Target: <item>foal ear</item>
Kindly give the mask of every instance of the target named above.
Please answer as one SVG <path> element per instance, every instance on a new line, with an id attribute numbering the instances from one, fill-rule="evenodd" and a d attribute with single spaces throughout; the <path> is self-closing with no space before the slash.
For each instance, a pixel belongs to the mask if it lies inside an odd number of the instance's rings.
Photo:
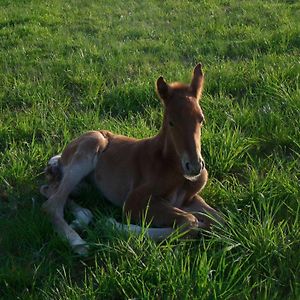
<path id="1" fill-rule="evenodd" d="M 199 100 L 202 94 L 203 87 L 204 81 L 204 74 L 202 70 L 202 66 L 200 62 L 194 69 L 191 84 L 191 88 L 192 92 L 196 98 L 198 100 Z"/>
<path id="2" fill-rule="evenodd" d="M 157 79 L 156 85 L 158 96 L 164 101 L 166 101 L 168 97 L 169 93 L 169 88 L 168 84 L 167 84 L 162 76 Z"/>

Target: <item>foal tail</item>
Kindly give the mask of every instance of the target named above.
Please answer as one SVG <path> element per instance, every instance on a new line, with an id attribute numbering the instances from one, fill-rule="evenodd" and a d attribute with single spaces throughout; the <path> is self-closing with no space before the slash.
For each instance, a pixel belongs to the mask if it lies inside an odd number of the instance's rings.
<path id="1" fill-rule="evenodd" d="M 56 190 L 63 176 L 63 169 L 60 162 L 61 155 L 58 155 L 54 156 L 49 160 L 47 165 L 45 169 L 44 170 L 44 174 L 46 178 L 47 182 L 47 184 L 41 186 L 40 189 L 40 193 L 47 198 L 49 198 Z"/>
<path id="2" fill-rule="evenodd" d="M 44 171 L 46 178 L 47 179 L 49 183 L 56 182 L 60 182 L 63 176 L 63 170 L 60 161 L 61 155 L 55 155 L 57 156 L 53 156 L 49 161 Z"/>

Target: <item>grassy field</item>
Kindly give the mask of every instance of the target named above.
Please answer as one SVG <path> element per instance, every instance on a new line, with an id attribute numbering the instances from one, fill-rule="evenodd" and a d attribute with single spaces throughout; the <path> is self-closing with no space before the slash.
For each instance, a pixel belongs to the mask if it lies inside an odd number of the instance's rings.
<path id="1" fill-rule="evenodd" d="M 5 299 L 283 299 L 300 299 L 300 245 L 300 187 L 300 1 L 239 1 L 235 0 L 181 1 L 79 1 L 17 1 L 0 0 L 0 298 Z M 160 127 L 162 108 L 155 94 L 154 82 L 161 74 L 169 81 L 189 81 L 193 66 L 201 60 L 207 76 L 202 105 L 207 120 L 203 132 L 202 149 L 210 177 L 209 183 L 202 196 L 226 215 L 227 227 L 193 241 L 181 241 L 175 238 L 159 245 L 143 237 L 124 237 L 105 224 L 105 217 L 120 216 L 121 211 L 109 205 L 91 188 L 84 189 L 78 201 L 95 212 L 95 224 L 87 229 L 84 235 L 93 248 L 86 259 L 73 255 L 67 244 L 54 233 L 48 219 L 39 211 L 44 199 L 39 195 L 38 188 L 43 181 L 41 173 L 48 159 L 61 151 L 70 140 L 89 129 L 105 129 L 139 138 L 155 135 Z"/>

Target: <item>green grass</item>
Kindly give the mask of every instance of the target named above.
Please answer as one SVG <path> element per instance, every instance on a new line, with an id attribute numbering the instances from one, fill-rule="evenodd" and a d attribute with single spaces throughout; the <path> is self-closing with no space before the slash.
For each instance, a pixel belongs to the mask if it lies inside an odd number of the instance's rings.
<path id="1" fill-rule="evenodd" d="M 4 299 L 292 299 L 300 299 L 300 230 L 299 226 L 300 174 L 300 22 L 300 5 L 298 1 L 216 1 L 60 1 L 13 1 L 1 0 L 0 5 L 0 273 L 0 296 Z M 62 150 L 70 140 L 87 130 L 100 128 L 141 138 L 156 134 L 160 126 L 162 109 L 155 95 L 154 82 L 161 74 L 169 81 L 189 81 L 193 66 L 200 61 L 205 65 L 206 82 L 202 105 L 207 120 L 203 132 L 202 148 L 210 176 L 209 182 L 203 193 L 204 198 L 213 206 L 218 207 L 227 217 L 227 227 L 193 241 L 180 241 L 175 238 L 162 244 L 156 244 L 143 237 L 124 237 L 105 224 L 104 219 L 110 216 L 120 216 L 120 210 L 114 208 L 92 189 L 83 190 L 79 202 L 95 211 L 96 223 L 83 234 L 92 245 L 90 256 L 84 259 L 75 256 L 66 244 L 54 233 L 48 220 L 39 210 L 44 199 L 39 195 L 38 188 L 43 181 L 41 173 L 48 159 Z"/>

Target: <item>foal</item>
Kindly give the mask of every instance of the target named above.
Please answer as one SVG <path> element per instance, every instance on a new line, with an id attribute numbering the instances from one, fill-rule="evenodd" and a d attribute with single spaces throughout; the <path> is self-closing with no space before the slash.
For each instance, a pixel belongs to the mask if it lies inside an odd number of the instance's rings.
<path id="1" fill-rule="evenodd" d="M 191 233 L 196 232 L 196 228 L 209 228 L 213 220 L 207 214 L 220 221 L 220 217 L 217 212 L 204 201 L 198 194 L 206 184 L 208 176 L 201 153 L 201 128 L 204 118 L 199 102 L 203 89 L 204 75 L 200 63 L 194 69 L 192 79 L 189 85 L 178 83 L 168 84 L 161 76 L 156 83 L 157 93 L 164 106 L 163 124 L 159 132 L 155 137 L 139 140 L 125 136 L 117 135 L 105 130 L 87 132 L 70 143 L 60 156 L 51 159 L 47 169 L 48 178 L 51 184 L 42 187 L 41 191 L 48 199 L 41 208 L 49 215 L 56 230 L 67 239 L 74 250 L 78 253 L 86 253 L 86 245 L 77 232 L 64 220 L 64 207 L 68 200 L 71 204 L 71 208 L 75 214 L 87 217 L 86 223 L 90 220 L 89 211 L 81 208 L 68 199 L 70 194 L 83 179 L 89 177 L 109 201 L 118 206 L 123 208 L 124 213 L 135 222 L 139 222 L 146 214 L 146 221 L 151 222 L 152 226 L 166 229 L 164 233 L 168 235 L 174 225 L 179 226 L 185 231 Z"/>

